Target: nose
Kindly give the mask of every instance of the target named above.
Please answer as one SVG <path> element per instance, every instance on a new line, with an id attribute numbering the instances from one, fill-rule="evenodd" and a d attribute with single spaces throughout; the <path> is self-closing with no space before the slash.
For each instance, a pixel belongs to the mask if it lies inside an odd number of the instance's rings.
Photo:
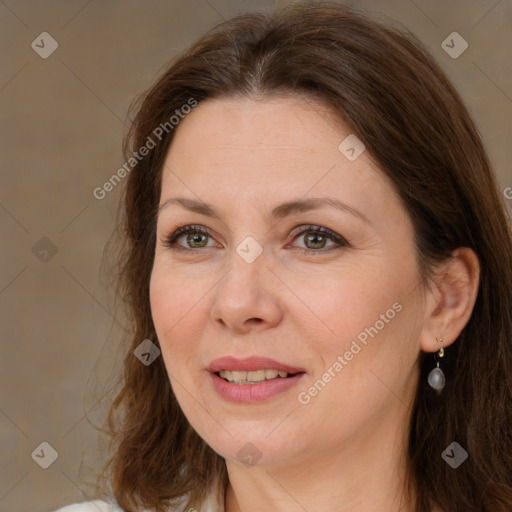
<path id="1" fill-rule="evenodd" d="M 220 324 L 238 334 L 242 334 L 255 329 L 261 331 L 275 326 L 281 321 L 283 308 L 281 302 L 283 283 L 276 277 L 269 265 L 264 252 L 260 256 L 250 263 L 233 250 L 229 263 L 229 268 L 221 279 L 216 289 L 211 314 L 213 321 Z"/>

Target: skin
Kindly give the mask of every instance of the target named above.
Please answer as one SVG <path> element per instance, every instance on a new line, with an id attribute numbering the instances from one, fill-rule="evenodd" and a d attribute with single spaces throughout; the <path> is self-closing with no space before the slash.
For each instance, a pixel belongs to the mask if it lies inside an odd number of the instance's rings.
<path id="1" fill-rule="evenodd" d="M 230 482 L 225 496 L 227 512 L 330 510 L 358 512 L 413 511 L 404 487 L 405 456 L 411 407 L 419 377 L 418 358 L 421 352 L 434 352 L 453 343 L 469 319 L 476 299 L 479 270 L 477 258 L 470 249 L 459 249 L 438 270 L 437 278 L 427 287 L 422 287 L 414 248 L 412 224 L 391 184 L 365 152 L 351 162 L 337 148 L 350 132 L 321 103 L 296 97 L 205 100 L 179 124 L 164 166 L 160 205 L 177 196 L 208 202 L 221 212 L 221 220 L 188 211 L 175 203 L 163 207 L 158 215 L 156 252 L 150 286 L 152 314 L 170 382 L 184 414 L 201 437 L 226 460 Z M 221 398 L 212 387 L 206 367 L 213 359 L 227 355 L 238 357 L 261 355 L 307 370 L 299 385 L 262 403 L 237 405 Z M 359 333 L 374 325 L 396 302 L 403 308 L 354 356 L 307 405 L 298 401 L 299 393 L 309 389 L 349 348 Z M 267 216 L 274 206 L 295 199 L 329 196 L 341 200 L 367 217 L 368 223 L 349 213 L 330 208 L 298 213 L 275 222 Z M 210 229 L 211 236 L 195 238 L 183 234 L 177 243 L 190 251 L 177 251 L 165 246 L 168 237 L 180 227 L 192 224 Z M 295 227 L 326 227 L 348 240 L 348 248 L 306 233 L 290 236 Z M 235 250 L 248 235 L 254 238 L 264 251 L 254 262 L 248 263 Z M 251 467 L 240 461 L 236 453 L 248 443 L 255 445 L 261 458 Z"/>

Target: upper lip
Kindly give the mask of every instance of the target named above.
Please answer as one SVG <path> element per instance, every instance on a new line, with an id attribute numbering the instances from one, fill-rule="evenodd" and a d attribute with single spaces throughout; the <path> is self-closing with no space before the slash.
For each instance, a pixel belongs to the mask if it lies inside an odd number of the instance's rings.
<path id="1" fill-rule="evenodd" d="M 224 370 L 229 371 L 255 371 L 263 369 L 274 369 L 293 374 L 298 373 L 305 373 L 304 369 L 288 365 L 263 356 L 253 356 L 245 358 L 237 358 L 230 356 L 225 356 L 212 361 L 207 368 L 208 371 L 214 373 Z"/>

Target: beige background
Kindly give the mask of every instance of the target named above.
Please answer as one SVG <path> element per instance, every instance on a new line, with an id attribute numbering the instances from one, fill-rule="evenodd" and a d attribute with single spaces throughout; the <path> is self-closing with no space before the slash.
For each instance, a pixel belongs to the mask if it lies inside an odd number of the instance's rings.
<path id="1" fill-rule="evenodd" d="M 273 1 L 194 0 L 50 1 L 0 0 L 1 61 L 0 86 L 2 188 L 0 198 L 1 257 L 0 304 L 2 315 L 0 433 L 2 450 L 0 469 L 0 511 L 43 512 L 92 496 L 85 482 L 101 458 L 96 451 L 96 433 L 84 415 L 100 420 L 111 397 L 115 374 L 118 330 L 101 275 L 102 252 L 112 230 L 118 190 L 111 191 L 103 201 L 93 197 L 92 190 L 101 185 L 122 165 L 121 144 L 127 108 L 133 96 L 145 89 L 170 58 L 220 20 L 246 10 L 271 8 Z M 510 128 L 512 117 L 512 2 L 508 0 L 391 0 L 351 2 L 381 12 L 404 24 L 426 44 L 454 82 L 469 105 L 487 145 L 503 190 L 512 186 Z M 468 50 L 455 60 L 441 48 L 441 42 L 455 30 L 470 44 Z M 45 60 L 30 47 L 33 40 L 45 30 L 58 42 L 58 49 Z M 47 469 L 42 469 L 30 455 L 45 440 L 58 452 L 58 459 Z"/>

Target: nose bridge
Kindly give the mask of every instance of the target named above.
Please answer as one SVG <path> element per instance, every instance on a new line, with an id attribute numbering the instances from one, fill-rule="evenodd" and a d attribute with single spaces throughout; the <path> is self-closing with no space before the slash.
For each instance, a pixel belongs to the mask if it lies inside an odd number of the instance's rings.
<path id="1" fill-rule="evenodd" d="M 262 245 L 251 235 L 244 237 L 241 242 L 235 245 L 229 253 L 228 262 L 229 270 L 223 281 L 224 289 L 232 285 L 236 288 L 229 292 L 248 297 L 248 295 L 257 293 L 265 281 L 265 270 L 268 265 L 267 256 L 270 251 L 265 251 Z"/>
<path id="2" fill-rule="evenodd" d="M 245 322 L 252 319 L 264 320 L 270 323 L 278 321 L 280 310 L 277 298 L 273 296 L 270 290 L 271 286 L 269 281 L 272 277 L 267 256 L 272 251 L 264 251 L 262 246 L 252 235 L 244 237 L 241 242 L 234 246 L 230 252 L 227 264 L 227 271 L 216 289 L 214 303 L 212 307 L 212 319 L 221 321 L 235 330 L 243 330 Z"/>

